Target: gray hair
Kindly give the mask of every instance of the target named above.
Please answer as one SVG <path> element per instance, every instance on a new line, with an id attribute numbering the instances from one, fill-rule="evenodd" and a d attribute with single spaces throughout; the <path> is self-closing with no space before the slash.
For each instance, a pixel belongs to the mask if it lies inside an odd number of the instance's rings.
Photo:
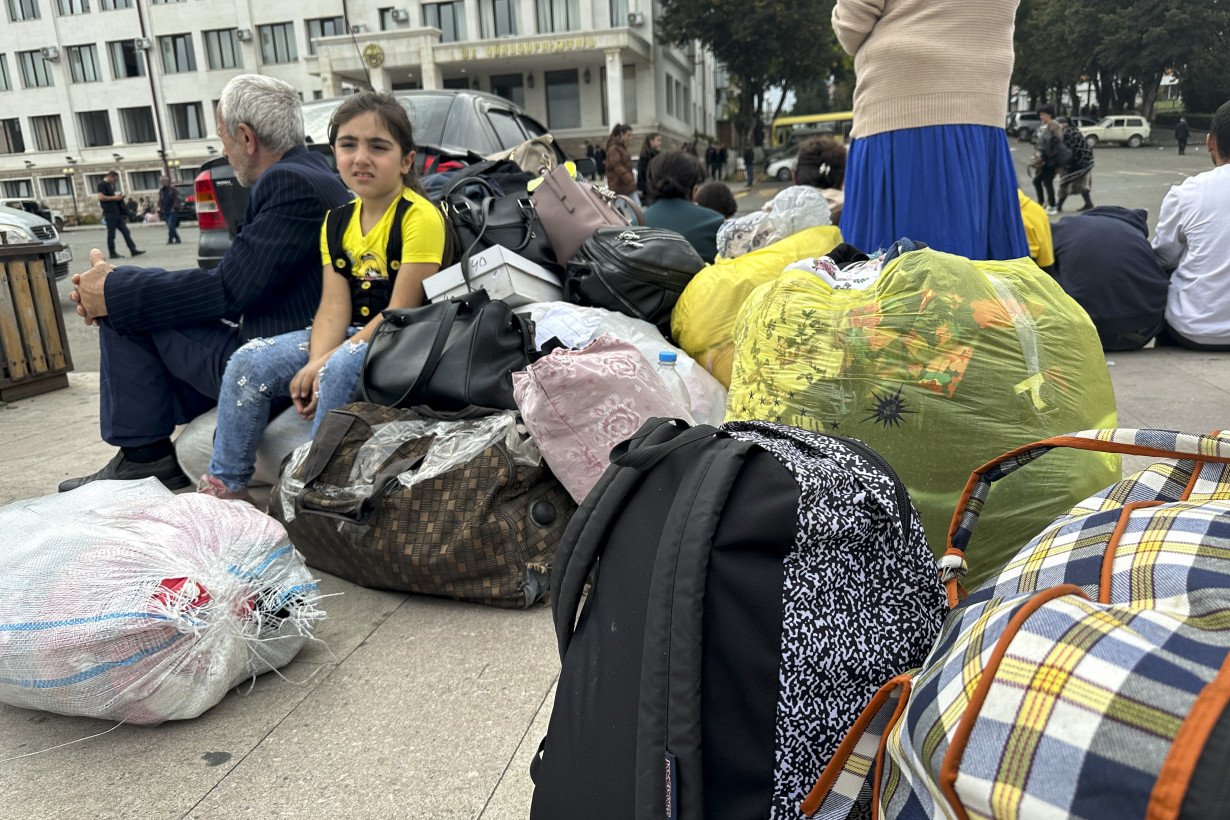
<path id="1" fill-rule="evenodd" d="M 262 75 L 244 74 L 231 79 L 223 90 L 218 104 L 219 116 L 228 133 L 233 135 L 240 123 L 248 124 L 263 145 L 272 151 L 284 153 L 294 147 L 303 145 L 305 140 L 300 98 L 291 85 L 281 80 Z"/>

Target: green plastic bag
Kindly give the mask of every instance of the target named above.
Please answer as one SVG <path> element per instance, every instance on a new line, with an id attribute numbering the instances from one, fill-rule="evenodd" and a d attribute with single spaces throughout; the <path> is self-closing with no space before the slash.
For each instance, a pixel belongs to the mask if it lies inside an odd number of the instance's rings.
<path id="1" fill-rule="evenodd" d="M 1097 334 L 1085 311 L 1030 260 L 975 261 L 926 249 L 900 255 L 878 272 L 864 271 L 863 281 L 846 281 L 818 272 L 810 259 L 756 289 L 744 304 L 735 327 L 735 356 L 727 408 L 727 420 L 760 419 L 861 439 L 884 456 L 906 484 L 936 555 L 944 553 L 951 517 L 971 471 L 996 456 L 1033 441 L 1068 432 L 1117 426 L 1114 393 Z M 1077 451 L 1054 453 L 1020 477 L 1002 481 L 967 550 L 969 589 L 999 569 L 1032 537 L 1075 503 L 1121 478 L 1119 456 Z"/>

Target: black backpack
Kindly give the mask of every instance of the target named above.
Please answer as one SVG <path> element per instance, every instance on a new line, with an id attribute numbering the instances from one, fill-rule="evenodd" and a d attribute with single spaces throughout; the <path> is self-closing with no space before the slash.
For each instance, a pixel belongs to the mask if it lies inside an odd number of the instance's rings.
<path id="1" fill-rule="evenodd" d="M 675 304 L 689 282 L 706 264 L 686 238 L 672 230 L 632 226 L 601 227 L 585 240 L 566 266 L 563 282 L 566 301 L 585 306 L 600 307 L 650 322 L 658 328 L 666 338 L 670 338 L 671 315 Z"/>
<path id="2" fill-rule="evenodd" d="M 571 521 L 554 560 L 552 583 L 555 626 L 563 665 L 549 728 L 530 770 L 536 784 L 531 818 L 696 818 L 798 817 L 798 807 L 869 698 L 884 681 L 922 663 L 948 610 L 937 567 L 905 488 L 882 458 L 861 442 L 763 422 L 738 422 L 715 428 L 653 419 L 612 452 L 612 464 Z M 590 570 L 595 570 L 585 607 L 576 618 Z"/>

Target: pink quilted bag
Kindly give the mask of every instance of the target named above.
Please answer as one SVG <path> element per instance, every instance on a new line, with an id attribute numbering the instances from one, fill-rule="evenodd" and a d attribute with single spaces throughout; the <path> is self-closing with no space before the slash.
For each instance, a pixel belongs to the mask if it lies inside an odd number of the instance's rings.
<path id="1" fill-rule="evenodd" d="M 632 435 L 651 417 L 679 418 L 681 410 L 643 354 L 632 344 L 605 333 L 581 350 L 558 349 L 513 376 L 513 395 L 526 424 L 554 474 L 579 504 L 609 465 L 609 450 Z"/>

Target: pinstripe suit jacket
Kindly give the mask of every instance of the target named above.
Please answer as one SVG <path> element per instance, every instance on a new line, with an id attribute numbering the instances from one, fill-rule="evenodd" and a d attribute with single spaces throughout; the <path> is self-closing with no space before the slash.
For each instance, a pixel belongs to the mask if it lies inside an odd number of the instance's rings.
<path id="1" fill-rule="evenodd" d="M 150 331 L 227 320 L 238 322 L 244 339 L 275 335 L 308 326 L 321 299 L 322 281 L 319 242 L 320 229 L 327 211 L 353 198 L 322 157 L 301 147 L 293 148 L 259 177 L 250 194 L 243 225 L 217 268 L 171 271 L 131 266 L 116 267 L 107 277 L 104 291 L 111 327 L 119 333 Z"/>

